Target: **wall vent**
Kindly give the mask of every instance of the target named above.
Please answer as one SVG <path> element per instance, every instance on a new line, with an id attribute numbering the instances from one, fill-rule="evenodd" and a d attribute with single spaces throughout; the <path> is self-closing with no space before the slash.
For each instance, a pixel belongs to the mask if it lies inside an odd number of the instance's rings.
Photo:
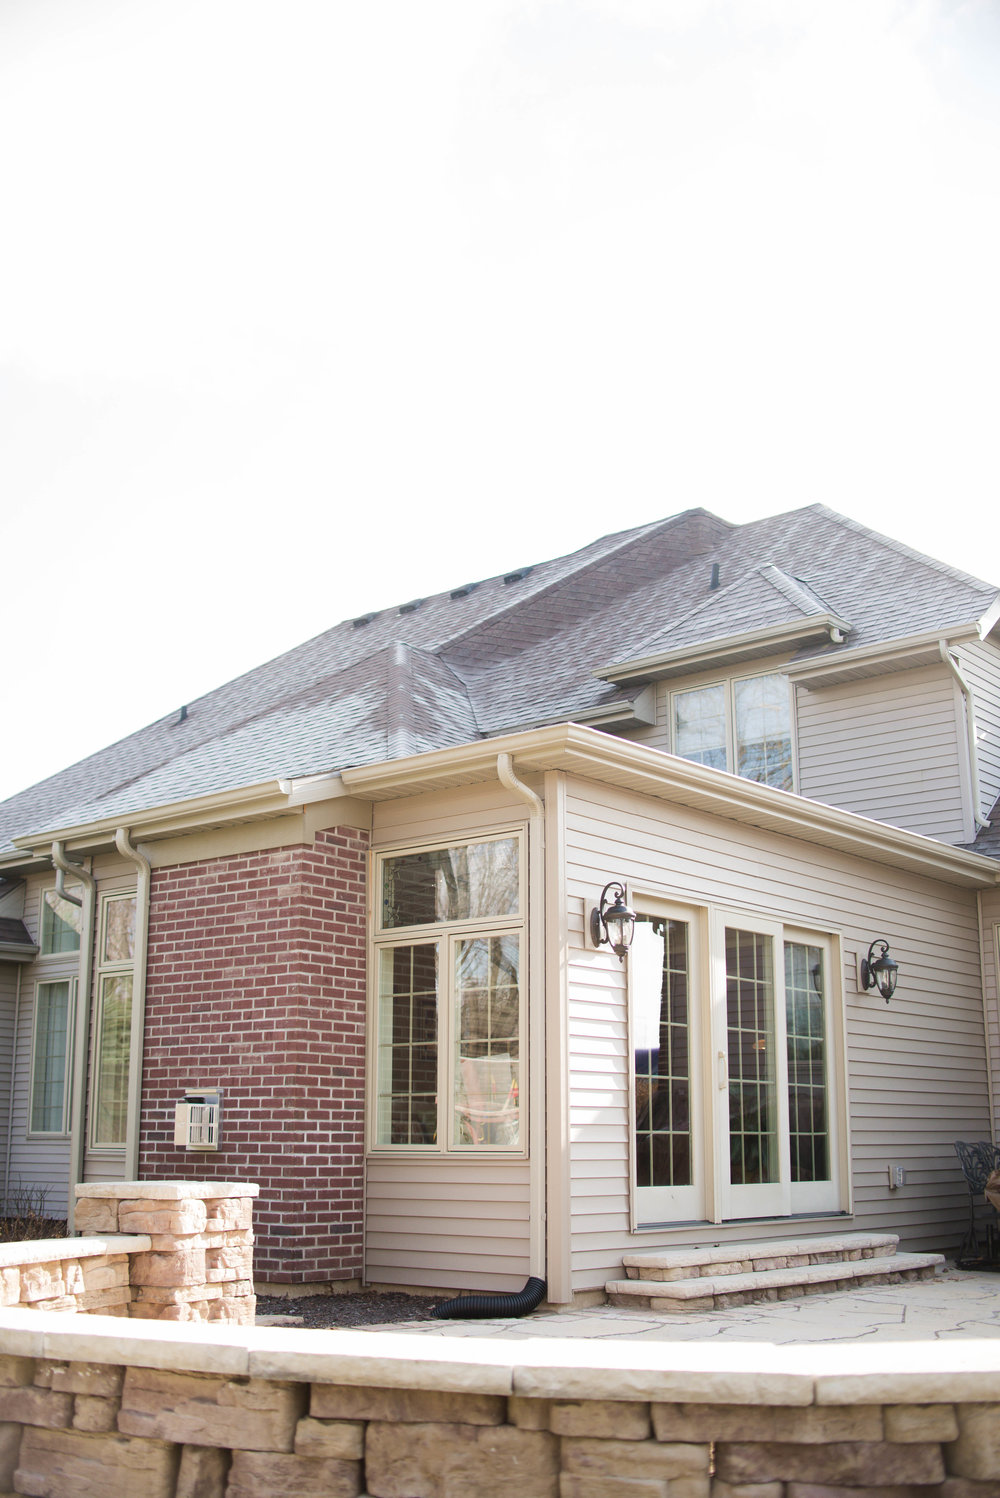
<path id="1" fill-rule="evenodd" d="M 183 1101 L 175 1105 L 174 1141 L 175 1147 L 199 1151 L 213 1151 L 218 1149 L 221 1129 L 221 1103 L 222 1091 L 219 1087 L 186 1092 Z"/>

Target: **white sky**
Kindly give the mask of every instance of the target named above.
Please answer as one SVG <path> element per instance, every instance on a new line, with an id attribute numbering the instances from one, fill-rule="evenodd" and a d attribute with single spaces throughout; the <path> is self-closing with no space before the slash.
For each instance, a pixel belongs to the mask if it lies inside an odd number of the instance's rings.
<path id="1" fill-rule="evenodd" d="M 0 10 L 0 420 L 0 552 L 8 684 L 0 745 L 0 797 L 15 791 L 346 617 L 572 550 L 600 535 L 700 504 L 735 522 L 819 501 L 979 575 L 1000 580 L 997 429 L 1000 394 L 1000 5 L 988 0 L 289 0 L 5 0 Z"/>

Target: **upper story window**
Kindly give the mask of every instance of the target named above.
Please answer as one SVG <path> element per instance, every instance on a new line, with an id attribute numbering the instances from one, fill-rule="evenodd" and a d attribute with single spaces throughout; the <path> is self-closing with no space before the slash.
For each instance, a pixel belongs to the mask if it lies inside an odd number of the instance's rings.
<path id="1" fill-rule="evenodd" d="M 521 984 L 524 920 L 522 836 L 512 835 L 379 858 L 380 916 L 376 933 L 375 1068 L 373 1138 L 374 1147 L 423 1147 L 440 1152 L 482 1150 L 521 1151 L 524 1146 L 520 1113 Z"/>
<path id="2" fill-rule="evenodd" d="M 58 955 L 79 951 L 82 919 L 82 907 L 60 897 L 54 889 L 47 889 L 42 894 L 39 945 L 40 956 Z M 79 894 L 79 886 L 73 892 Z"/>
<path id="3" fill-rule="evenodd" d="M 743 777 L 790 791 L 793 787 L 791 700 L 788 680 L 783 674 L 768 673 L 671 693 L 671 726 L 673 751 L 681 757 L 735 773 Z"/>

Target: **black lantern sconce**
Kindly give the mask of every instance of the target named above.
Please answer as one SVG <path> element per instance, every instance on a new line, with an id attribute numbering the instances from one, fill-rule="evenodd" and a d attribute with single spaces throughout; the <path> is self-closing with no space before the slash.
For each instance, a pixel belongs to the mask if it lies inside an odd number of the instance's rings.
<path id="1" fill-rule="evenodd" d="M 636 913 L 626 904 L 624 885 L 619 881 L 611 881 L 602 890 L 599 905 L 592 910 L 590 921 L 591 938 L 595 946 L 609 945 L 622 962 L 633 940 Z M 615 891 L 613 904 L 609 902 L 609 894 Z"/>
<path id="2" fill-rule="evenodd" d="M 870 945 L 867 957 L 861 961 L 860 972 L 861 986 L 865 991 L 877 987 L 887 1004 L 895 991 L 898 973 L 898 965 L 889 955 L 889 945 L 885 939 L 877 938 Z M 880 949 L 876 956 L 876 948 Z"/>

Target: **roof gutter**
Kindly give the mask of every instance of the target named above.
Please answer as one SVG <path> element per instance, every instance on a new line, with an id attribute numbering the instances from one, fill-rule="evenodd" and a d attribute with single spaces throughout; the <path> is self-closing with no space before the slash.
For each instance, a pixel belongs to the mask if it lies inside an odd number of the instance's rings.
<path id="1" fill-rule="evenodd" d="M 939 652 L 942 661 L 955 679 L 964 700 L 966 720 L 970 770 L 973 818 L 979 830 L 989 829 L 991 822 L 982 816 L 982 805 L 974 702 L 973 695 L 956 659 L 949 651 L 946 640 L 939 641 Z"/>
<path id="2" fill-rule="evenodd" d="M 787 664 L 782 670 L 793 682 L 803 685 L 822 684 L 822 677 L 836 674 L 855 667 L 897 663 L 901 665 L 908 657 L 919 657 L 912 664 L 930 664 L 937 655 L 942 642 L 957 643 L 981 638 L 979 622 L 970 622 L 919 634 L 888 642 L 881 642 L 838 651 L 835 656 L 821 656 Z"/>
<path id="3" fill-rule="evenodd" d="M 696 645 L 689 645 L 599 667 L 592 673 L 600 679 L 617 682 L 681 674 L 714 664 L 737 660 L 804 644 L 824 638 L 838 644 L 844 641 L 852 628 L 849 622 L 829 611 L 809 617 L 721 637 Z"/>

